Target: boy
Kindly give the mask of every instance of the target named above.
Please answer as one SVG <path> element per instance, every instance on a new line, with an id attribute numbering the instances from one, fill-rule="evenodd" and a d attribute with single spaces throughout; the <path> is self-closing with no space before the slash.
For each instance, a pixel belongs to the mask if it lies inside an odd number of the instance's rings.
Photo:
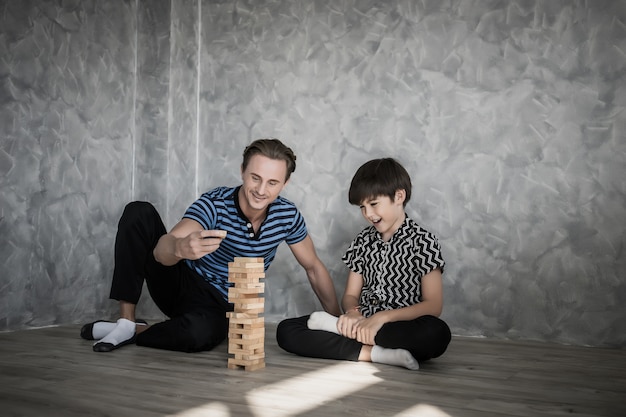
<path id="1" fill-rule="evenodd" d="M 350 269 L 342 302 L 344 314 L 337 317 L 322 311 L 298 318 L 284 320 L 277 328 L 277 342 L 284 350 L 303 356 L 333 359 L 374 362 L 405 367 L 412 370 L 419 370 L 419 362 L 437 357 L 444 353 L 451 339 L 451 333 L 446 323 L 438 318 L 442 310 L 442 275 L 444 264 L 437 239 L 405 215 L 404 209 L 411 196 L 411 180 L 406 170 L 394 159 L 384 158 L 369 161 L 360 167 L 352 180 L 349 192 L 349 202 L 360 207 L 362 215 L 372 225 L 359 233 L 347 250 L 342 259 Z"/>

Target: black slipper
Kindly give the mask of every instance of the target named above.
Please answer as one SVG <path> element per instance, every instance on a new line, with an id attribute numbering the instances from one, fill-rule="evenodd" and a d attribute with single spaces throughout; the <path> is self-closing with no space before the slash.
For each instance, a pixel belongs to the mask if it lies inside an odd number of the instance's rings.
<path id="1" fill-rule="evenodd" d="M 99 342 L 95 344 L 94 343 L 93 350 L 95 352 L 110 352 L 123 346 L 130 344 L 135 343 L 136 338 L 136 334 L 131 337 L 131 338 L 124 341 L 116 345 L 111 344 L 113 343 Z"/>
<path id="2" fill-rule="evenodd" d="M 103 322 L 106 320 L 98 320 L 91 323 L 86 324 L 81 328 L 80 333 L 81 338 L 85 339 L 86 340 L 96 340 L 93 336 L 93 327 L 95 323 Z"/>
<path id="3" fill-rule="evenodd" d="M 81 329 L 80 334 L 81 338 L 85 339 L 86 340 L 96 340 L 93 336 L 93 327 L 95 323 L 101 322 L 105 322 L 107 320 L 98 320 L 91 323 L 85 324 Z M 147 325 L 147 321 L 146 321 L 142 319 L 136 319 L 136 323 L 139 324 L 143 324 Z M 109 322 L 112 323 L 114 322 Z"/>

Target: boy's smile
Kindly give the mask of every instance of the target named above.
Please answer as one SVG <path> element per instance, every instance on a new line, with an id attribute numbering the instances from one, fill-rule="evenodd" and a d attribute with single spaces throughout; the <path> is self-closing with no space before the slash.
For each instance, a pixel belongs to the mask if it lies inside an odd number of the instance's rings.
<path id="1" fill-rule="evenodd" d="M 362 202 L 360 206 L 363 217 L 371 223 L 382 236 L 383 241 L 388 241 L 404 222 L 405 216 L 403 203 L 404 199 L 404 190 L 398 190 L 393 201 L 389 196 L 377 196 L 371 199 L 367 199 Z"/>

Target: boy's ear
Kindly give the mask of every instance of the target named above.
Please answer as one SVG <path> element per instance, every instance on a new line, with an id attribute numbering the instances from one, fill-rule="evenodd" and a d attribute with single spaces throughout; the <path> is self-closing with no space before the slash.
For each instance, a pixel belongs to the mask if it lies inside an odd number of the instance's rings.
<path id="1" fill-rule="evenodd" d="M 403 189 L 397 189 L 395 193 L 395 202 L 398 202 L 403 204 L 406 198 L 406 191 Z"/>

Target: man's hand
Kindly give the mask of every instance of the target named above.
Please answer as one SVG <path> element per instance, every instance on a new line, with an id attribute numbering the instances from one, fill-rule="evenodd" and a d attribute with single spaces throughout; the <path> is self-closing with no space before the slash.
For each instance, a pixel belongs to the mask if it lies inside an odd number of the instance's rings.
<path id="1" fill-rule="evenodd" d="M 195 231 L 183 238 L 177 239 L 175 252 L 176 256 L 182 259 L 187 259 L 194 260 L 199 259 L 206 255 L 215 251 L 218 249 L 222 241 L 226 236 L 227 232 L 223 230 L 203 230 L 201 231 Z"/>
<path id="2" fill-rule="evenodd" d="M 352 339 L 357 339 L 357 323 L 364 319 L 360 312 L 355 310 L 352 310 L 344 314 L 340 315 L 337 324 L 337 330 L 345 337 Z"/>

